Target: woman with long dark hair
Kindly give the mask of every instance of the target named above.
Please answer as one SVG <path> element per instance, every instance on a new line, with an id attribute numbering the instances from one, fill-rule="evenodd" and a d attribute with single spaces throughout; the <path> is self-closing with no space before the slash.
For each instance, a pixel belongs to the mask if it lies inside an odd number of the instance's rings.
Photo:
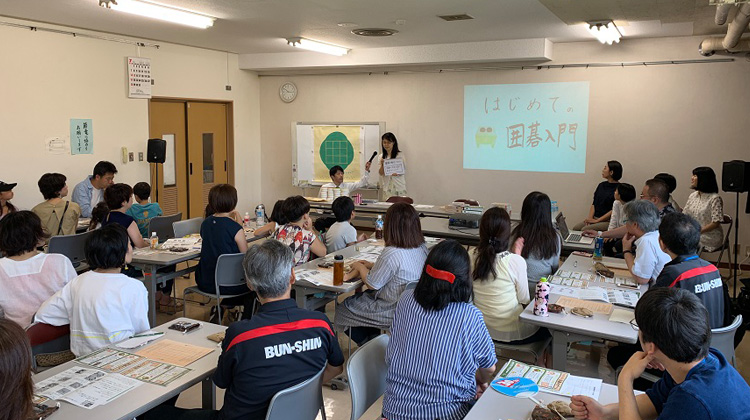
<path id="1" fill-rule="evenodd" d="M 511 229 L 510 217 L 505 209 L 494 207 L 487 210 L 481 218 L 479 232 L 479 244 L 471 255 L 473 262 L 473 270 L 472 274 L 474 294 L 474 304 L 481 312 L 494 340 L 521 344 L 536 340 L 535 335 L 540 327 L 520 322 L 519 315 L 530 302 L 530 295 L 527 279 L 527 265 L 522 256 L 508 252 Z"/>
<path id="2" fill-rule="evenodd" d="M 31 418 L 32 410 L 33 389 L 34 387 L 31 375 L 31 348 L 27 337 L 23 329 L 14 322 L 10 320 L 0 318 L 0 402 L 0 419 L 7 420 L 24 420 Z"/>
<path id="3" fill-rule="evenodd" d="M 709 252 L 719 249 L 723 243 L 723 230 L 720 223 L 723 219 L 723 202 L 718 193 L 719 191 L 715 173 L 711 167 L 697 167 L 692 171 L 691 184 L 691 188 L 695 190 L 689 197 L 683 209 L 684 213 L 689 215 L 696 219 L 701 225 L 701 236 L 700 245 Z"/>
<path id="4" fill-rule="evenodd" d="M 604 166 L 601 173 L 601 177 L 605 179 L 596 187 L 593 197 L 592 203 L 587 218 L 573 227 L 573 230 L 581 231 L 586 230 L 603 231 L 607 230 L 613 204 L 614 200 L 614 192 L 619 181 L 622 177 L 623 171 L 622 165 L 618 161 L 610 160 Z"/>
<path id="5" fill-rule="evenodd" d="M 392 196 L 405 196 L 407 195 L 405 174 L 394 174 L 386 176 L 384 170 L 384 162 L 391 159 L 401 159 L 406 165 L 404 154 L 399 148 L 398 141 L 395 135 L 391 132 L 387 132 L 381 137 L 382 145 L 382 155 L 380 161 L 381 164 L 379 172 L 382 181 L 381 183 L 383 194 L 383 199 L 386 200 Z"/>
<path id="6" fill-rule="evenodd" d="M 562 243 L 562 239 L 552 223 L 551 214 L 551 203 L 549 197 L 544 193 L 536 191 L 528 194 L 523 201 L 520 222 L 513 231 L 512 235 L 514 239 L 512 251 L 520 255 L 526 260 L 528 281 L 530 287 L 536 284 L 541 277 L 549 276 L 558 269 Z"/>
<path id="7" fill-rule="evenodd" d="M 13 188 L 18 184 L 14 183 L 7 183 L 0 181 L 0 219 L 1 219 L 8 214 L 17 211 L 16 207 L 9 201 L 14 197 Z"/>

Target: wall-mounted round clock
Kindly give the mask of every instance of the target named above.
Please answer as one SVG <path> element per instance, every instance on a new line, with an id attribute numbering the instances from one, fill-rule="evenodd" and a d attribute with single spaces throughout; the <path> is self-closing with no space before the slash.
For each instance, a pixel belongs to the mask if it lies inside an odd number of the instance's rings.
<path id="1" fill-rule="evenodd" d="M 291 82 L 287 82 L 282 84 L 279 90 L 279 95 L 281 100 L 286 103 L 290 103 L 295 100 L 296 96 L 297 96 L 298 90 L 295 84 Z"/>

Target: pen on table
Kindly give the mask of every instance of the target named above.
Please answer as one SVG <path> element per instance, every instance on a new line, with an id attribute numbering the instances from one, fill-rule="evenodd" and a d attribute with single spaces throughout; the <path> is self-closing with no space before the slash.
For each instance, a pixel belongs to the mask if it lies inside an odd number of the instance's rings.
<path id="1" fill-rule="evenodd" d="M 627 304 L 618 303 L 614 303 L 612 304 L 619 307 L 628 308 L 632 309 L 632 306 L 626 305 Z"/>
<path id="2" fill-rule="evenodd" d="M 131 338 L 138 338 L 154 336 L 159 336 L 165 334 L 162 332 L 156 332 L 158 333 L 154 333 L 137 335 L 132 336 Z"/>

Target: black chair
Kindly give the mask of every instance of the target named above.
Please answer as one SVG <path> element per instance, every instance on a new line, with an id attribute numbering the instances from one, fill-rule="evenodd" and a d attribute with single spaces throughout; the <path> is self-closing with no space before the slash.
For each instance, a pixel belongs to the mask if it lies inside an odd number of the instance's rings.
<path id="1" fill-rule="evenodd" d="M 149 222 L 148 234 L 150 239 L 152 233 L 156 232 L 160 242 L 164 242 L 175 237 L 175 231 L 174 233 L 173 223 L 182 220 L 182 213 L 180 212 L 176 214 L 168 216 L 159 216 L 152 218 Z"/>
<path id="2" fill-rule="evenodd" d="M 54 236 L 50 238 L 47 253 L 62 254 L 69 258 L 78 273 L 88 270 L 88 266 L 85 262 L 86 258 L 84 248 L 85 242 L 92 231 L 88 231 L 80 234 Z"/>

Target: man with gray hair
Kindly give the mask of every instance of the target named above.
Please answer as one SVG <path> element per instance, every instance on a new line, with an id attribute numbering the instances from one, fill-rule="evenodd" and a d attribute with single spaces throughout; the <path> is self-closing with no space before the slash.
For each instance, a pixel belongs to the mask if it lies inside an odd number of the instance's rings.
<path id="1" fill-rule="evenodd" d="M 243 260 L 243 266 L 248 287 L 257 293 L 261 306 L 259 312 L 250 318 L 233 323 L 227 329 L 213 382 L 219 387 L 226 390 L 222 410 L 188 410 L 164 404 L 147 413 L 146 419 L 237 420 L 265 420 L 271 398 L 278 392 L 301 383 L 317 374 L 324 366 L 323 381 L 327 382 L 343 371 L 344 357 L 329 320 L 324 313 L 298 308 L 291 296 L 291 286 L 295 280 L 293 269 L 294 259 L 292 249 L 276 240 L 269 240 L 252 247 L 247 251 Z"/>
<path id="2" fill-rule="evenodd" d="M 671 259 L 660 247 L 658 230 L 660 222 L 659 211 L 655 204 L 649 201 L 640 199 L 629 202 L 624 207 L 626 222 L 627 233 L 623 238 L 623 255 L 629 270 L 639 284 L 645 284 L 656 280 L 663 268 Z"/>

